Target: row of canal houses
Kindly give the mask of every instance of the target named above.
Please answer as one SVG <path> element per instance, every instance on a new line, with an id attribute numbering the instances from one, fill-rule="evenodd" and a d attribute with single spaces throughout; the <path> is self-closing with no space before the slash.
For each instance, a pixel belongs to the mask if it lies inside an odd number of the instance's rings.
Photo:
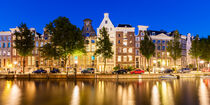
<path id="1" fill-rule="evenodd" d="M 114 25 L 109 17 L 109 13 L 104 13 L 104 17 L 101 23 L 97 29 L 97 33 L 93 28 L 91 19 L 84 19 L 84 25 L 82 29 L 82 33 L 85 38 L 85 45 L 87 53 L 86 55 L 76 56 L 71 56 L 68 61 L 67 64 L 69 70 L 72 70 L 76 62 L 78 70 L 80 70 L 91 67 L 92 68 L 96 68 L 97 71 L 102 72 L 104 68 L 104 64 L 103 57 L 99 56 L 97 57 L 93 56 L 96 49 L 96 42 L 98 37 L 100 37 L 99 30 L 104 27 L 107 29 L 110 39 L 113 44 L 112 51 L 113 49 L 114 54 L 112 58 L 107 60 L 106 72 L 111 72 L 115 66 L 120 66 L 121 68 L 125 68 L 129 66 L 132 66 L 136 68 L 146 69 L 147 63 L 146 65 L 146 60 L 140 53 L 139 49 L 141 42 L 139 41 L 144 40 L 144 37 L 146 31 L 153 41 L 156 47 L 155 49 L 155 53 L 151 59 L 149 64 L 152 68 L 152 71 L 156 71 L 161 70 L 168 68 L 172 68 L 174 63 L 173 59 L 169 55 L 166 49 L 169 41 L 173 39 L 173 32 L 167 32 L 163 30 L 157 31 L 152 30 L 148 30 L 149 26 L 138 25 L 138 31 L 136 36 L 135 27 L 133 27 L 129 24 L 119 24 L 116 26 Z M 0 71 L 5 70 L 10 70 L 14 69 L 17 70 L 21 70 L 22 64 L 22 60 L 21 58 L 13 47 L 14 45 L 13 41 L 15 37 L 14 36 L 14 32 L 19 28 L 10 28 L 10 31 L 4 31 L 0 32 Z M 38 68 L 43 68 L 48 70 L 52 66 L 49 60 L 44 59 L 41 55 L 38 49 L 45 44 L 49 42 L 50 38 L 45 32 L 42 34 L 38 33 L 34 28 L 29 29 L 34 33 L 35 47 L 33 51 L 32 50 L 32 55 L 27 57 L 26 64 L 26 71 L 30 72 Z M 180 35 L 181 39 L 182 51 L 182 56 L 177 62 L 178 67 L 185 67 L 190 64 L 194 63 L 188 53 L 191 46 L 192 35 L 189 33 L 186 35 Z M 62 60 L 57 60 L 53 62 L 53 66 L 58 68 L 62 68 L 63 64 Z"/>

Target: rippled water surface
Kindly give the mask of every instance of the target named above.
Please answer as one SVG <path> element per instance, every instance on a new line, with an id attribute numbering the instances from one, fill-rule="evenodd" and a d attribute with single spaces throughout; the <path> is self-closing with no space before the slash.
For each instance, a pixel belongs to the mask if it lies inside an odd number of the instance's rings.
<path id="1" fill-rule="evenodd" d="M 97 80 L 91 79 L 93 80 L 76 80 L 78 81 L 70 80 L 0 80 L 0 105 L 210 105 L 210 79 L 174 79 L 170 80 L 150 79 L 133 79 L 121 80 L 109 79 Z"/>

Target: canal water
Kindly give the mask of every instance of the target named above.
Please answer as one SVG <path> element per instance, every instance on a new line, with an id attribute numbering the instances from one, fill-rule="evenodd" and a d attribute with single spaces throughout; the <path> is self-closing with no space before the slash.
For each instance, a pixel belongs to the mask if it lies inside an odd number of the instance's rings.
<path id="1" fill-rule="evenodd" d="M 210 105 L 210 79 L 192 79 L 171 79 L 167 80 L 155 79 L 118 79 L 120 80 L 112 79 L 105 79 L 101 80 L 97 79 L 77 80 L 78 81 L 70 80 L 6 80 L 0 79 L 0 105 Z"/>

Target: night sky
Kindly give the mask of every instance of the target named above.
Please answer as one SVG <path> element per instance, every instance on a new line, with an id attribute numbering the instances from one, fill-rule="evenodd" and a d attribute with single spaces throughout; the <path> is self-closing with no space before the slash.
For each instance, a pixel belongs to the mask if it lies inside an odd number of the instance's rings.
<path id="1" fill-rule="evenodd" d="M 17 26 L 22 22 L 26 23 L 30 27 L 36 28 L 38 32 L 42 33 L 44 26 L 55 19 L 59 16 L 65 16 L 69 18 L 72 24 L 74 24 L 81 28 L 82 28 L 84 19 L 89 18 L 93 20 L 93 26 L 96 30 L 103 18 L 103 14 L 106 12 L 110 13 L 110 18 L 115 26 L 119 24 L 130 24 L 137 29 L 137 25 L 148 25 L 150 30 L 158 30 L 163 29 L 167 31 L 171 31 L 177 29 L 183 34 L 191 33 L 194 35 L 198 34 L 202 37 L 207 37 L 210 33 L 210 0 L 118 0 L 120 1 L 112 0 L 0 0 L 0 31 L 6 31 Z"/>

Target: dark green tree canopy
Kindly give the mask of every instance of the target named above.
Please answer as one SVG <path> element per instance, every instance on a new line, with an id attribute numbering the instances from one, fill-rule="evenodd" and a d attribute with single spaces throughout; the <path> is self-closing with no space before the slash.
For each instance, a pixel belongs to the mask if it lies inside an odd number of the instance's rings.
<path id="1" fill-rule="evenodd" d="M 33 39 L 34 37 L 33 31 L 32 33 L 28 28 L 26 24 L 22 23 L 21 24 L 18 28 L 20 30 L 15 31 L 14 36 L 15 34 L 15 38 L 14 43 L 15 44 L 14 49 L 15 47 L 20 56 L 27 56 L 31 54 L 34 47 L 35 47 L 34 44 L 35 43 Z"/>
<path id="2" fill-rule="evenodd" d="M 53 36 L 51 38 L 52 46 L 56 46 L 56 54 L 57 52 L 59 56 L 60 55 L 61 58 L 65 58 L 70 54 L 74 54 L 72 53 L 76 50 L 82 50 L 83 52 L 84 44 L 84 36 L 83 38 L 81 30 L 74 25 L 71 24 L 68 18 L 64 17 L 58 17 L 58 18 L 46 25 L 46 32 Z"/>
<path id="3" fill-rule="evenodd" d="M 109 39 L 109 35 L 105 28 L 103 27 L 100 31 L 100 38 L 99 36 L 98 40 L 96 44 L 97 48 L 95 52 L 96 57 L 98 55 L 102 55 L 105 59 L 110 58 L 113 56 L 112 45 L 112 44 Z"/>
<path id="4" fill-rule="evenodd" d="M 180 58 L 181 56 L 181 52 L 182 50 L 180 41 L 181 39 L 180 40 L 180 35 L 177 29 L 175 32 L 174 30 L 173 36 L 173 40 L 169 41 L 168 45 L 167 50 L 170 54 L 170 56 L 174 59 L 172 60 L 176 60 Z"/>
<path id="5" fill-rule="evenodd" d="M 202 53 L 201 44 L 199 40 L 199 36 L 197 34 L 196 37 L 192 42 L 192 45 L 190 51 L 191 52 L 188 54 L 192 55 L 195 59 L 196 57 L 196 59 L 200 57 Z"/>
<path id="6" fill-rule="evenodd" d="M 53 59 L 58 59 L 59 55 L 56 53 L 56 49 L 55 46 L 53 46 L 49 43 L 45 44 L 44 46 L 39 49 L 41 53 L 42 57 L 47 58 L 45 59 L 50 59 L 55 58 Z"/>
<path id="7" fill-rule="evenodd" d="M 150 59 L 153 55 L 155 52 L 155 46 L 150 37 L 146 34 L 145 33 L 144 40 L 141 40 L 140 43 L 140 52 L 144 57 L 145 55 L 146 59 Z"/>
<path id="8" fill-rule="evenodd" d="M 200 58 L 208 62 L 210 61 L 210 36 L 207 37 L 209 38 L 203 38 L 200 40 L 201 54 Z"/>

